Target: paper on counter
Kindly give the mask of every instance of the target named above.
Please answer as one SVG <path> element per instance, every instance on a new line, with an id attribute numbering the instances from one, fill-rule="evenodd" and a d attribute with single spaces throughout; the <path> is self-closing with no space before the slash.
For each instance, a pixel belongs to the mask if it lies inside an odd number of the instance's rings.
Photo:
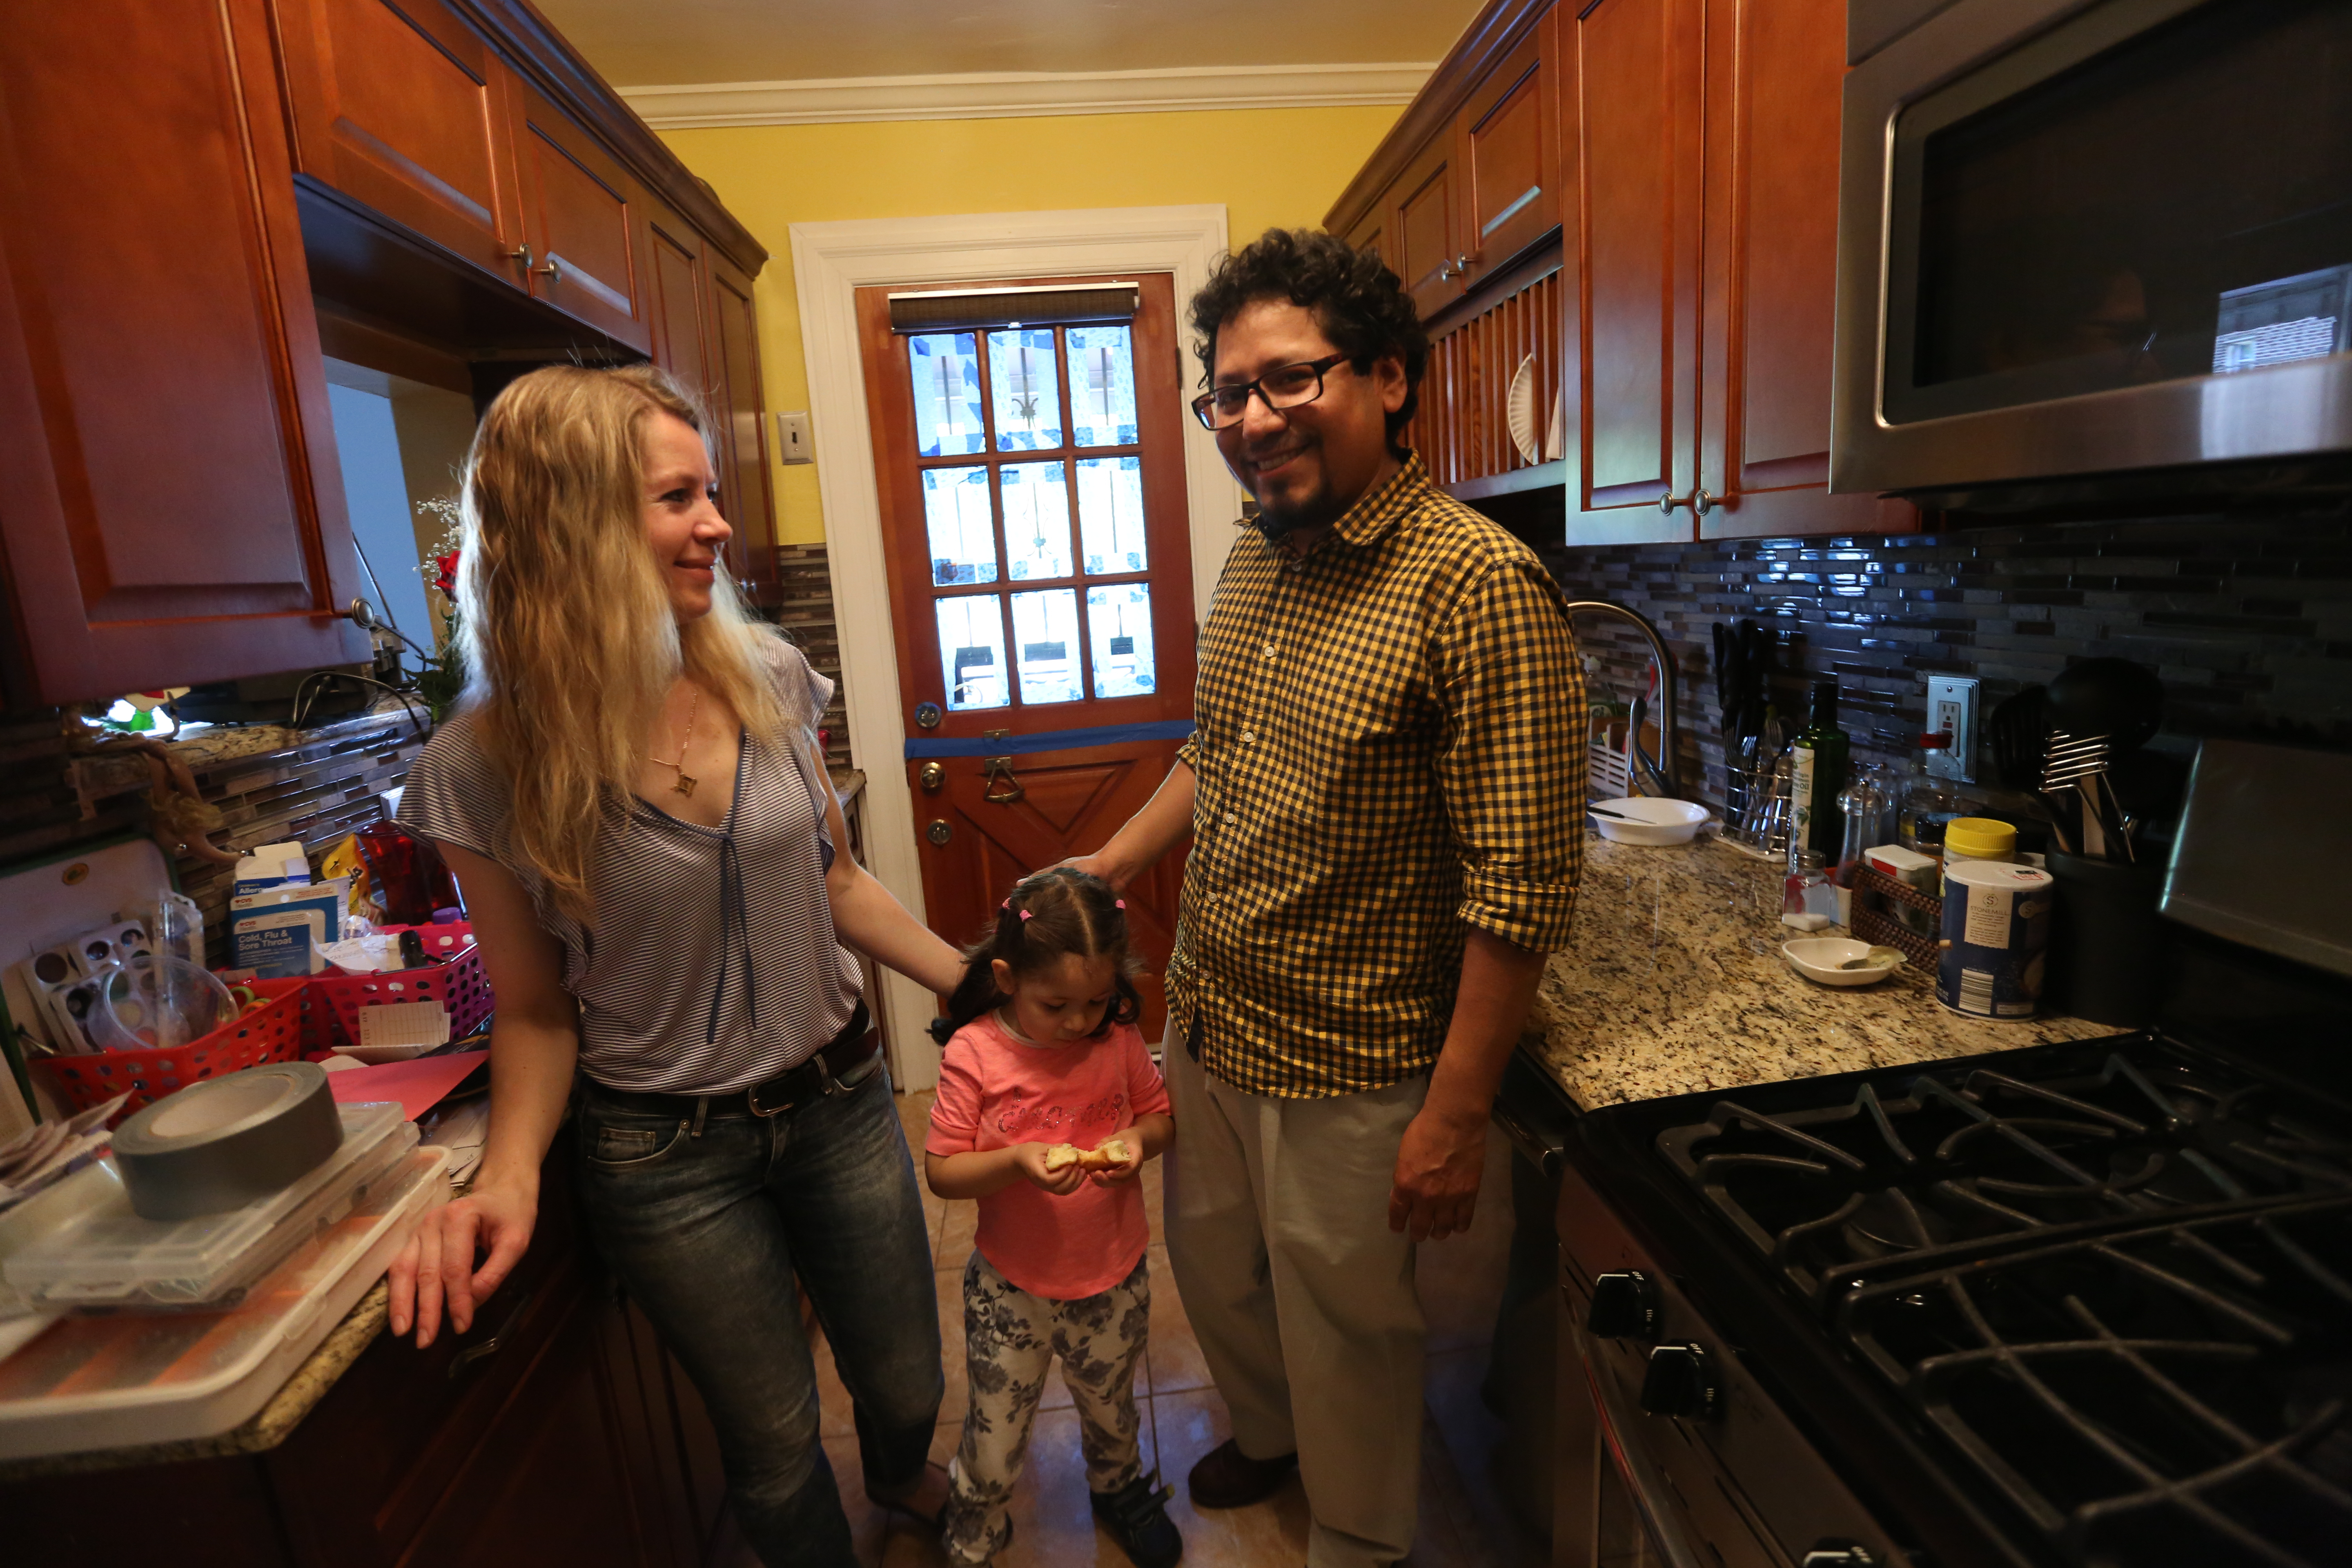
<path id="1" fill-rule="evenodd" d="M 328 1074 L 328 1082 L 336 1102 L 345 1104 L 389 1100 L 400 1102 L 404 1116 L 413 1121 L 428 1110 L 488 1058 L 488 1050 L 417 1058 L 412 1060 L 338 1071 Z"/>

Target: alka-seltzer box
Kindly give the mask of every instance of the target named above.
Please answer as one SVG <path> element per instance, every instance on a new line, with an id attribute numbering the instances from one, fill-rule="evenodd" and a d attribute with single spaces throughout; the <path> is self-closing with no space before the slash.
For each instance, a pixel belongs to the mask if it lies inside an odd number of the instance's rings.
<path id="1" fill-rule="evenodd" d="M 347 906 L 349 879 L 335 879 L 324 883 L 283 886 L 233 897 L 229 921 L 231 968 L 266 978 L 296 977 L 322 972 L 326 963 L 319 949 L 339 938 L 342 910 Z"/>
<path id="2" fill-rule="evenodd" d="M 1943 1005 L 1963 1015 L 1997 1019 L 2024 1019 L 2034 1016 L 2044 987 L 2046 961 L 2055 896 L 2054 879 L 2045 870 L 2008 862 L 1966 861 L 1948 867 L 1936 995 Z"/>

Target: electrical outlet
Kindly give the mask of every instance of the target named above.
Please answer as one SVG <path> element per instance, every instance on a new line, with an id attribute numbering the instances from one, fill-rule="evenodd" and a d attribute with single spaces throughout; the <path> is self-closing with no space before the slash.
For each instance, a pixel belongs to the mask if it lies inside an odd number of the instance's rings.
<path id="1" fill-rule="evenodd" d="M 1978 731 L 1979 680 L 1973 678 L 1930 676 L 1927 680 L 1926 732 L 1945 732 L 1952 738 L 1948 746 L 1940 751 L 1928 752 L 1928 771 L 1935 775 L 1970 783 L 1974 780 L 1974 760 Z"/>
<path id="2" fill-rule="evenodd" d="M 814 462 L 813 438 L 809 413 L 803 412 L 780 412 L 775 415 L 779 438 L 779 462 L 788 465 Z"/>

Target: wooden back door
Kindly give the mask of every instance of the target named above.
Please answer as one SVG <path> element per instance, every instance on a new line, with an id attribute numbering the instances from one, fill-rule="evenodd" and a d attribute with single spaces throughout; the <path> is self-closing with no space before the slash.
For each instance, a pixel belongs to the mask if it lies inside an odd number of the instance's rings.
<path id="1" fill-rule="evenodd" d="M 1143 274 L 1135 318 L 1110 325 L 1020 325 L 1020 294 L 1003 295 L 1004 321 L 951 331 L 894 332 L 887 287 L 859 289 L 857 303 L 912 791 L 929 925 L 958 945 L 979 937 L 1016 879 L 1099 846 L 1160 786 L 1192 722 L 1194 636 L 1181 422 L 1182 378 L 1171 276 Z M 1162 977 L 1172 942 L 1183 856 L 1177 852 L 1126 892 L 1129 922 L 1147 969 L 1145 1037 L 1159 1039 L 1166 1017 Z M 1063 278 L 972 285 L 976 290 L 1119 280 Z"/>

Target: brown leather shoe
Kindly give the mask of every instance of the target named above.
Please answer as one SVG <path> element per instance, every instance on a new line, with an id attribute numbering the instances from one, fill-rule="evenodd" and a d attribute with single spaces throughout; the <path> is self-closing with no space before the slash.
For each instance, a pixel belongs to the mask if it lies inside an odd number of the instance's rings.
<path id="1" fill-rule="evenodd" d="M 1188 1489 L 1193 1504 L 1206 1509 L 1229 1509 L 1250 1505 L 1269 1497 L 1297 1467 L 1296 1452 L 1266 1459 L 1254 1459 L 1243 1455 L 1234 1440 L 1228 1439 L 1199 1460 L 1190 1472 Z"/>

